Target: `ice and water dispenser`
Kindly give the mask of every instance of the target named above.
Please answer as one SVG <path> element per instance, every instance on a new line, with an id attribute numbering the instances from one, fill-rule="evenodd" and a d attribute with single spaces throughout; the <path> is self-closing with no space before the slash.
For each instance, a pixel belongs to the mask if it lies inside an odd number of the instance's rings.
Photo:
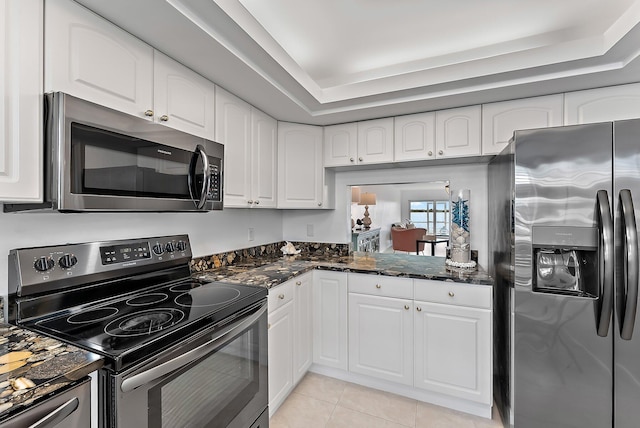
<path id="1" fill-rule="evenodd" d="M 598 257 L 598 229 L 594 227 L 538 226 L 534 226 L 532 230 L 533 266 L 532 284 L 534 292 L 558 294 L 597 299 L 599 294 Z"/>

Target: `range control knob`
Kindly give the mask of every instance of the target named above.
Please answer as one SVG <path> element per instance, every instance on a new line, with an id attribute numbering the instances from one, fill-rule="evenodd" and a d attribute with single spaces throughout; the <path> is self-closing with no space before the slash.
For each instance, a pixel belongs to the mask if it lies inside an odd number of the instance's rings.
<path id="1" fill-rule="evenodd" d="M 171 253 L 175 251 L 175 244 L 172 242 L 170 242 L 166 244 L 165 249 L 166 252 L 170 252 Z"/>
<path id="2" fill-rule="evenodd" d="M 176 249 L 179 251 L 184 251 L 186 248 L 186 243 L 183 241 L 178 241 L 176 245 Z"/>
<path id="3" fill-rule="evenodd" d="M 34 267 L 37 271 L 41 272 L 45 272 L 53 268 L 55 264 L 54 260 L 50 257 L 48 256 L 43 256 L 39 258 L 34 262 Z"/>
<path id="4" fill-rule="evenodd" d="M 157 255 L 160 255 L 164 253 L 164 249 L 162 245 L 160 243 L 156 243 L 152 248 L 153 252 Z"/>
<path id="5" fill-rule="evenodd" d="M 71 254 L 66 254 L 59 258 L 58 263 L 63 269 L 68 269 L 72 267 L 77 264 L 78 261 L 75 255 Z"/>

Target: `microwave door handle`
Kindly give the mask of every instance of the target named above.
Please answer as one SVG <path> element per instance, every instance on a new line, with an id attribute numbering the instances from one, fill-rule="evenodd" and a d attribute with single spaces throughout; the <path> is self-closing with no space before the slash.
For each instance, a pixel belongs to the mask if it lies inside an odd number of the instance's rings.
<path id="1" fill-rule="evenodd" d="M 27 428 L 53 428 L 57 426 L 66 419 L 78 409 L 79 405 L 79 401 L 77 397 L 75 397 L 58 407 L 50 413 L 33 424 Z"/>
<path id="2" fill-rule="evenodd" d="M 204 208 L 207 200 L 208 190 L 210 187 L 211 177 L 208 157 L 202 145 L 198 144 L 191 158 L 188 175 L 188 186 L 190 195 L 197 209 L 200 210 Z M 196 181 L 196 166 L 198 157 L 202 158 L 203 166 L 203 181 L 199 196 L 194 194 Z"/>
<path id="3" fill-rule="evenodd" d="M 619 195 L 620 200 L 622 227 L 621 229 L 624 234 L 624 258 L 626 269 L 626 275 L 622 278 L 624 286 L 626 293 L 624 297 L 624 313 L 620 317 L 621 322 L 620 333 L 621 338 L 625 340 L 631 340 L 634 328 L 637 308 L 638 294 L 638 282 L 640 278 L 638 252 L 638 236 L 635 218 L 635 212 L 633 204 L 631 192 L 627 189 L 622 189 Z"/>
<path id="4" fill-rule="evenodd" d="M 122 392 L 126 393 L 174 371 L 208 354 L 217 348 L 229 342 L 235 337 L 235 333 L 243 330 L 249 327 L 259 319 L 267 311 L 267 305 L 265 304 L 256 312 L 249 316 L 226 327 L 222 330 L 216 333 L 212 339 L 201 345 L 171 360 L 128 378 L 123 381 L 120 387 Z"/>
<path id="5" fill-rule="evenodd" d="M 599 273 L 600 289 L 601 294 L 598 301 L 600 307 L 599 316 L 597 322 L 597 335 L 605 338 L 608 334 L 612 313 L 613 301 L 613 283 L 614 275 L 613 252 L 613 224 L 607 190 L 599 190 L 597 193 L 597 213 L 599 236 L 599 244 L 598 252 L 602 262 L 603 271 Z"/>

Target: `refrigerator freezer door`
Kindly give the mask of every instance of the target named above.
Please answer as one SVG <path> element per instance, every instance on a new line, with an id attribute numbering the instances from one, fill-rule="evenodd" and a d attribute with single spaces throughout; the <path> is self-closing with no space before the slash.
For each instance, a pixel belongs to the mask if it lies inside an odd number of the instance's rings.
<path id="1" fill-rule="evenodd" d="M 635 311 L 638 295 L 638 253 L 637 232 L 635 225 L 640 213 L 640 120 L 631 120 L 614 123 L 615 146 L 614 157 L 614 193 L 616 201 L 616 305 L 614 329 L 615 355 L 614 428 L 637 428 L 640 420 L 640 328 Z M 624 216 L 630 210 L 634 211 L 634 217 Z"/>
<path id="2" fill-rule="evenodd" d="M 609 205 L 613 189 L 612 176 L 613 164 L 612 123 L 515 132 L 515 268 L 513 333 L 514 337 L 512 378 L 514 423 L 517 428 L 577 427 L 584 428 L 600 428 L 612 425 L 612 390 L 613 338 L 605 319 L 608 311 L 603 311 L 606 270 L 613 274 L 612 232 L 604 233 L 603 218 L 611 224 L 611 215 L 603 203 L 597 204 L 597 192 L 606 190 Z M 534 252 L 543 250 L 533 242 L 533 227 L 597 228 L 599 243 L 584 260 L 592 260 L 581 265 L 581 279 L 594 282 L 587 287 L 593 297 L 577 296 L 554 290 L 533 292 L 537 274 Z M 558 244 L 552 250 L 574 250 Z"/>

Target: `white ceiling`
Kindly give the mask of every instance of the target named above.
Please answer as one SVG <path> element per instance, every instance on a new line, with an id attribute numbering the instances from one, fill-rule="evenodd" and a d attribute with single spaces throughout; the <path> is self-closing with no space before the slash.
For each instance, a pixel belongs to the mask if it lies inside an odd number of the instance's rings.
<path id="1" fill-rule="evenodd" d="M 306 123 L 329 124 L 603 86 L 640 81 L 640 0 L 333 0 L 311 1 L 288 0 L 116 0 L 76 0 L 278 119 Z"/>

